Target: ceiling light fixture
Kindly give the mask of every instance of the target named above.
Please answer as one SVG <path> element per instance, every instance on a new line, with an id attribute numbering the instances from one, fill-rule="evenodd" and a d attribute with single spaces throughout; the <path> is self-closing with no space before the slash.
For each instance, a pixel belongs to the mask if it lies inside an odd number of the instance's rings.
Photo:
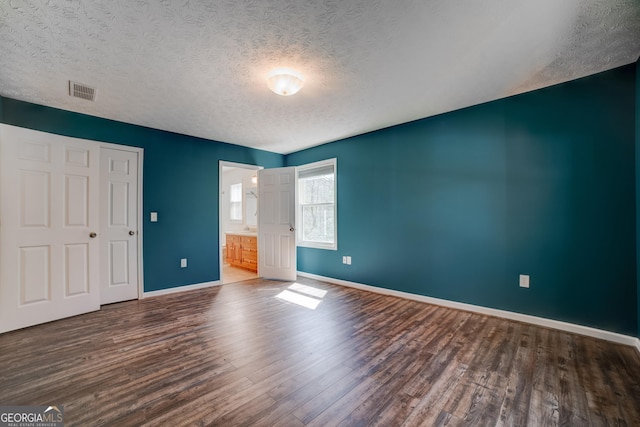
<path id="1" fill-rule="evenodd" d="M 278 95 L 289 96 L 298 92 L 303 87 L 303 82 L 299 73 L 291 69 L 279 68 L 270 72 L 267 79 L 269 89 Z"/>

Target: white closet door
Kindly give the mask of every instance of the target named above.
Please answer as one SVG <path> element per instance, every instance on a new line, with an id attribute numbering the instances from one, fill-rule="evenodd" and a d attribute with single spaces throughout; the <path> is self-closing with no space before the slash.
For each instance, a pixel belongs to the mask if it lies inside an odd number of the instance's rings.
<path id="1" fill-rule="evenodd" d="M 99 172 L 99 143 L 56 135 L 0 124 L 0 333 L 99 309 L 100 296 L 98 216 Z"/>
<path id="2" fill-rule="evenodd" d="M 101 148 L 100 205 L 101 226 L 100 233 L 101 255 L 101 304 L 105 304 L 129 300 L 138 298 L 138 152 L 117 149 Z"/>

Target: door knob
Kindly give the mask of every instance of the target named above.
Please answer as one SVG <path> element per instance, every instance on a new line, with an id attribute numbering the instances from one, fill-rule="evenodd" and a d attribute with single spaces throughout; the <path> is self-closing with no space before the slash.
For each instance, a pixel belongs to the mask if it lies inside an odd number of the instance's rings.
<path id="1" fill-rule="evenodd" d="M 293 232 L 295 231 L 295 228 L 292 226 L 290 226 L 290 231 Z"/>
<path id="2" fill-rule="evenodd" d="M 127 233 L 131 236 L 135 235 L 135 231 L 131 230 Z"/>
<path id="3" fill-rule="evenodd" d="M 89 235 L 90 238 L 94 238 L 98 235 L 94 232 L 91 232 Z"/>

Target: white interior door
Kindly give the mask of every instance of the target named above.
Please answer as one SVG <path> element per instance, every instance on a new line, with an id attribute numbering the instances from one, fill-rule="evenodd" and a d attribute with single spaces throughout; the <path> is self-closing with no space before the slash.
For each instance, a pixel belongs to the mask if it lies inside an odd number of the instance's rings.
<path id="1" fill-rule="evenodd" d="M 99 145 L 95 142 L 56 135 L 0 124 L 0 333 L 99 309 L 99 249 L 96 234 L 98 230 L 98 213 Z"/>
<path id="2" fill-rule="evenodd" d="M 258 188 L 259 192 L 258 203 L 258 214 L 259 275 L 265 278 L 278 280 L 295 281 L 297 270 L 295 220 L 296 194 L 295 167 L 284 168 L 266 169 L 258 171 Z"/>
<path id="3" fill-rule="evenodd" d="M 138 152 L 107 148 L 101 148 L 100 159 L 100 240 L 101 254 L 100 267 L 101 273 L 100 288 L 101 292 L 100 303 L 105 304 L 129 300 L 138 298 L 138 248 L 139 244 L 138 229 Z"/>

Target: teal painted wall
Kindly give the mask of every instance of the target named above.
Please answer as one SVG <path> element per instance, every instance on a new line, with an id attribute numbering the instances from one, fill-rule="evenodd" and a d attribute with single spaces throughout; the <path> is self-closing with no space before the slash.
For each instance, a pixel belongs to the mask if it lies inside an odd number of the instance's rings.
<path id="1" fill-rule="evenodd" d="M 272 167 L 283 166 L 284 157 L 278 154 L 166 132 L 42 106 L 2 97 L 0 101 L 2 114 L 1 118 L 4 123 L 62 135 L 133 146 L 144 148 L 143 191 L 144 282 L 146 292 L 204 282 L 219 280 L 218 175 L 218 161 L 223 160 Z M 150 211 L 158 211 L 159 221 L 155 223 L 148 222 Z M 180 258 L 188 258 L 188 268 L 182 270 L 179 266 Z"/>
<path id="2" fill-rule="evenodd" d="M 635 218 L 635 66 L 631 65 L 564 84 L 335 142 L 288 155 L 287 165 L 297 165 L 334 157 L 338 158 L 338 251 L 298 248 L 298 269 L 305 272 L 428 296 L 545 317 L 633 335 L 638 331 Z M 518 274 L 531 275 L 531 289 L 518 288 Z M 342 255 L 352 255 L 352 266 L 341 264 Z"/>

